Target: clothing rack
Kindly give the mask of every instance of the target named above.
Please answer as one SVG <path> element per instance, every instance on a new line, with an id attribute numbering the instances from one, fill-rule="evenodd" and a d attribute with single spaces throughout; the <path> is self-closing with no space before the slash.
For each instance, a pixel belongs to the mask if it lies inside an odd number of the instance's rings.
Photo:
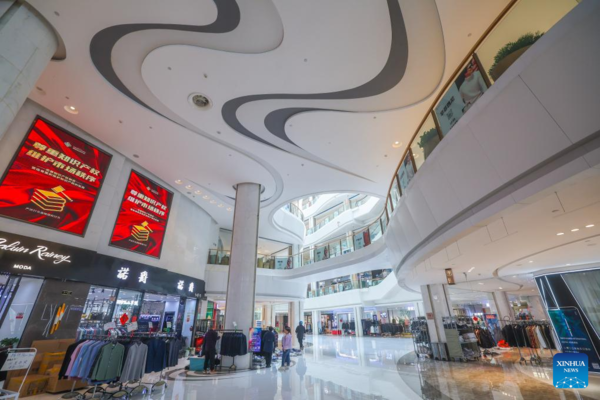
<path id="1" fill-rule="evenodd" d="M 526 365 L 528 360 L 531 365 L 540 365 L 542 362 L 541 352 L 539 352 L 537 347 L 526 346 L 529 340 L 525 333 L 526 327 L 533 326 L 548 327 L 551 333 L 553 330 L 553 326 L 549 321 L 533 320 L 513 320 L 506 318 L 500 321 L 503 325 L 503 334 L 506 327 L 509 326 L 518 326 L 524 328 L 520 330 L 521 337 L 515 337 L 515 342 L 520 355 L 519 363 Z M 547 336 L 544 328 L 539 330 L 550 351 L 551 357 L 554 355 L 553 347 L 557 348 L 555 339 Z M 521 348 L 525 349 L 526 348 L 529 353 L 529 360 L 526 359 L 521 351 Z M 508 341 L 507 337 L 504 339 Z"/>
<path id="2" fill-rule="evenodd" d="M 243 333 L 242 330 L 236 328 L 234 329 L 222 329 L 217 331 L 217 332 L 222 333 Z M 232 359 L 232 365 L 228 367 L 228 371 L 231 372 L 232 370 L 235 371 L 237 370 L 237 366 L 235 364 L 235 356 L 233 356 Z M 219 365 L 219 371 L 222 371 L 223 365 L 222 361 Z"/>

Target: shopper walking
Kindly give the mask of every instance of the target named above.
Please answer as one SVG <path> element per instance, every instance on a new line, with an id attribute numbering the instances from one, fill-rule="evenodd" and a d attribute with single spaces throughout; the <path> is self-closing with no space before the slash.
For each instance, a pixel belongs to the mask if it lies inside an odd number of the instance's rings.
<path id="1" fill-rule="evenodd" d="M 302 321 L 300 321 L 295 331 L 300 347 L 300 351 L 304 349 L 303 342 L 306 330 L 304 326 Z"/>
<path id="2" fill-rule="evenodd" d="M 211 328 L 213 327 L 210 325 L 208 330 L 204 336 L 204 340 L 202 350 L 202 354 L 205 358 L 204 365 L 204 373 L 209 374 L 208 370 L 210 367 L 210 374 L 214 373 L 215 367 L 216 349 L 217 341 L 220 339 L 217 332 Z"/>
<path id="3" fill-rule="evenodd" d="M 292 347 L 292 339 L 291 328 L 285 326 L 284 331 L 284 335 L 282 338 L 282 350 L 283 348 L 282 364 L 279 371 L 287 371 L 289 368 L 291 363 L 290 356 L 291 351 Z"/>
<path id="4" fill-rule="evenodd" d="M 271 368 L 272 356 L 275 346 L 275 336 L 273 332 L 273 327 L 268 327 L 268 331 L 264 334 L 262 339 L 263 341 L 263 350 L 264 356 L 266 363 L 266 367 Z"/>

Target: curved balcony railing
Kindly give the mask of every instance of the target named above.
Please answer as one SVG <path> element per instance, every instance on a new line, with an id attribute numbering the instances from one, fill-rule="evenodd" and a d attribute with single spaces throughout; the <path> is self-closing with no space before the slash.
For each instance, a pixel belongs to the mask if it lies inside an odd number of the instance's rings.
<path id="1" fill-rule="evenodd" d="M 371 196 L 365 195 L 359 197 L 359 195 L 354 195 L 356 196 L 351 197 L 349 203 L 343 202 L 331 207 L 325 211 L 329 214 L 325 218 L 320 220 L 315 226 L 306 230 L 306 236 L 310 235 L 318 231 L 323 228 L 343 213 L 350 210 L 355 209 L 363 205 L 368 202 Z"/>
<path id="2" fill-rule="evenodd" d="M 389 186 L 384 209 L 380 217 L 371 224 L 342 237 L 337 238 L 300 253 L 285 257 L 266 256 L 262 268 L 289 269 L 300 267 L 355 251 L 367 246 L 382 237 L 387 228 L 390 218 L 409 184 L 427 159 L 452 128 L 516 60 L 548 30 L 567 14 L 578 2 L 564 0 L 542 3 L 531 0 L 512 0 L 487 30 L 463 60 L 432 104 L 405 150 Z"/>
<path id="3" fill-rule="evenodd" d="M 391 268 L 386 270 L 372 271 L 349 275 L 325 281 L 320 281 L 315 283 L 312 289 L 310 284 L 307 290 L 307 298 L 319 297 L 358 289 L 365 289 L 379 285 L 391 272 Z"/>
<path id="4" fill-rule="evenodd" d="M 285 205 L 284 204 L 283 209 L 289 212 L 294 215 L 302 221 L 304 221 L 305 218 L 303 212 L 296 205 L 292 203 L 289 203 Z"/>

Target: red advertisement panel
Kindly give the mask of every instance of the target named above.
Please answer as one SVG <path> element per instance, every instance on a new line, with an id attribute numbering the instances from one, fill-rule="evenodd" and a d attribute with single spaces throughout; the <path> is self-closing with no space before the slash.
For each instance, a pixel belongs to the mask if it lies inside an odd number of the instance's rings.
<path id="1" fill-rule="evenodd" d="M 35 121 L 5 174 L 0 185 L 0 215 L 39 225 L 69 233 L 83 236 L 108 169 L 112 156 L 39 117 Z"/>
<path id="2" fill-rule="evenodd" d="M 111 240 L 110 245 L 146 255 L 159 258 L 163 242 L 173 195 L 174 194 L 149 179 L 132 170 L 130 176 L 116 221 Z"/>

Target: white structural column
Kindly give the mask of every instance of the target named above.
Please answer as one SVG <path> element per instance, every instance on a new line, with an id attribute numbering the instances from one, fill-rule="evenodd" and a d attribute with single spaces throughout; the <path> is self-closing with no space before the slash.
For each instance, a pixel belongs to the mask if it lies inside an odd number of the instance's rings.
<path id="1" fill-rule="evenodd" d="M 499 320 L 514 320 L 515 318 L 513 309 L 508 299 L 507 293 L 502 291 L 493 291 L 493 296 L 498 314 Z"/>
<path id="2" fill-rule="evenodd" d="M 39 78 L 58 48 L 58 40 L 52 27 L 33 9 L 26 3 L 21 1 L 4 0 L 0 2 L 0 140 L 10 125 Z"/>
<path id="3" fill-rule="evenodd" d="M 423 299 L 423 304 L 426 315 L 429 331 L 430 339 L 432 343 L 446 343 L 446 337 L 443 324 L 443 317 L 451 316 L 451 307 L 444 284 L 435 284 L 433 285 L 425 285 L 421 286 L 421 291 Z"/>
<path id="4" fill-rule="evenodd" d="M 303 302 L 299 301 L 293 301 L 289 303 L 289 322 L 293 337 L 293 348 L 299 348 L 299 343 L 296 336 L 295 331 L 296 327 L 298 326 L 299 322 L 303 320 Z"/>
<path id="5" fill-rule="evenodd" d="M 320 312 L 316 310 L 312 310 L 312 328 L 313 336 L 317 336 L 319 334 L 320 324 Z"/>
<path id="6" fill-rule="evenodd" d="M 363 309 L 363 308 L 359 306 L 355 306 L 354 309 L 355 326 L 356 330 L 355 330 L 357 338 L 358 337 L 362 337 L 364 334 L 362 329 Z"/>
<path id="7" fill-rule="evenodd" d="M 254 321 L 256 274 L 258 231 L 261 185 L 252 183 L 242 183 L 237 185 L 236 201 L 232 233 L 231 254 L 228 277 L 225 322 L 225 329 L 240 329 L 248 336 L 249 329 L 253 327 Z M 242 357 L 236 357 L 235 362 L 239 369 L 246 369 L 250 367 L 251 358 L 249 354 Z"/>
<path id="8" fill-rule="evenodd" d="M 548 319 L 546 311 L 542 301 L 541 296 L 537 295 L 531 295 L 533 296 L 528 296 L 527 300 L 532 316 L 535 320 L 543 320 Z"/>

